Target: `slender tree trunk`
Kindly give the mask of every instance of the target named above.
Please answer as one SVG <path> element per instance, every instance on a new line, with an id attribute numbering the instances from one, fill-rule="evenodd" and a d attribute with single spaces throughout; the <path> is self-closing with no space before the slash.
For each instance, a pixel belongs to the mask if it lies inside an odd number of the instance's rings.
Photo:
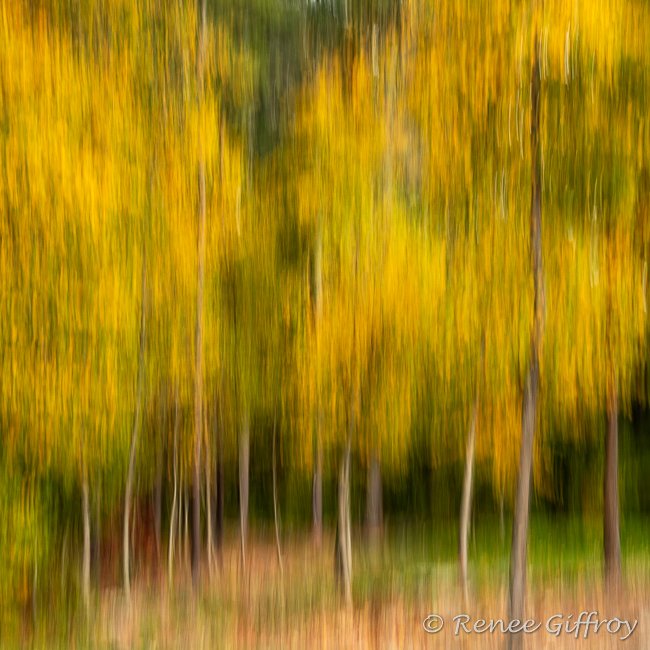
<path id="1" fill-rule="evenodd" d="M 186 523 L 185 517 L 184 506 L 185 493 L 183 487 L 183 472 L 179 470 L 179 490 L 178 503 L 177 526 L 177 531 L 178 555 L 180 555 L 181 561 L 184 565 L 187 559 L 186 538 L 184 534 L 184 523 Z M 187 527 L 185 524 L 185 530 Z"/>
<path id="2" fill-rule="evenodd" d="M 463 485 L 461 503 L 459 541 L 459 558 L 461 581 L 465 603 L 468 603 L 468 540 L 472 500 L 473 478 L 475 443 L 477 421 L 478 405 L 478 400 L 476 400 L 473 407 L 470 426 L 468 435 Z"/>
<path id="3" fill-rule="evenodd" d="M 190 551 L 189 547 L 190 543 L 189 524 L 189 496 L 186 490 L 183 490 L 182 495 L 183 521 L 184 528 L 183 529 L 183 555 L 184 563 L 187 564 L 188 558 Z"/>
<path id="4" fill-rule="evenodd" d="M 336 557 L 337 579 L 347 607 L 352 605 L 352 593 L 351 589 L 352 575 L 351 530 L 350 495 L 350 465 L 351 447 L 349 439 L 342 454 L 339 470 L 338 487 L 338 514 L 336 544 Z"/>
<path id="5" fill-rule="evenodd" d="M 153 505 L 154 509 L 154 528 L 156 551 L 157 570 L 160 570 L 162 563 L 162 493 L 163 471 L 163 449 L 162 440 L 160 440 L 157 452 L 156 465 L 156 470 Z"/>
<path id="6" fill-rule="evenodd" d="M 528 370 L 525 388 L 522 419 L 522 437 L 520 454 L 519 469 L 513 526 L 510 568 L 510 588 L 509 619 L 523 620 L 526 577 L 527 538 L 529 515 L 529 499 L 532 468 L 533 445 L 537 400 L 539 385 L 539 369 L 535 358 L 534 366 Z M 518 634 L 509 635 L 510 649 L 521 648 L 523 644 L 523 637 Z"/>
<path id="7" fill-rule="evenodd" d="M 532 332 L 529 365 L 525 382 L 522 410 L 522 434 L 513 526 L 510 569 L 509 600 L 509 618 L 522 620 L 524 616 L 524 606 L 526 583 L 526 567 L 530 490 L 534 437 L 539 389 L 539 359 L 543 335 L 545 302 L 542 263 L 542 216 L 541 157 L 539 143 L 539 111 L 541 76 L 539 56 L 540 41 L 537 31 L 535 35 L 531 81 L 531 131 L 532 179 L 530 227 L 532 264 L 534 287 L 534 320 Z M 512 634 L 507 636 L 510 650 L 517 650 L 523 647 L 523 634 Z"/>
<path id="8" fill-rule="evenodd" d="M 499 522 L 500 538 L 502 545 L 505 540 L 505 528 L 504 505 L 504 496 L 502 490 L 499 495 Z"/>
<path id="9" fill-rule="evenodd" d="M 174 531 L 176 526 L 178 493 L 178 428 L 179 424 L 178 405 L 178 391 L 176 388 L 175 400 L 174 419 L 173 442 L 173 492 L 172 505 L 170 519 L 169 545 L 168 552 L 168 575 L 170 586 L 173 579 L 174 538 Z"/>
<path id="10" fill-rule="evenodd" d="M 32 628 L 34 631 L 35 636 L 37 632 L 38 610 L 38 591 L 37 593 L 38 585 L 38 560 L 36 557 L 34 563 L 31 598 L 31 618 Z"/>
<path id="11" fill-rule="evenodd" d="M 211 491 L 211 477 L 210 456 L 208 446 L 206 442 L 205 463 L 205 487 L 206 509 L 206 537 L 207 535 L 206 545 L 208 560 L 208 567 L 210 578 L 213 574 L 213 529 L 212 514 Z"/>
<path id="12" fill-rule="evenodd" d="M 224 507 L 224 482 L 223 459 L 223 442 L 222 421 L 215 428 L 216 469 L 215 484 L 216 489 L 215 500 L 215 533 L 214 538 L 215 548 L 219 565 L 222 565 L 223 539 Z"/>
<path id="13" fill-rule="evenodd" d="M 338 484 L 338 514 L 336 538 L 336 575 L 347 607 L 352 608 L 352 558 L 351 535 L 350 488 L 350 469 L 351 447 L 356 425 L 355 416 L 355 399 L 352 398 L 349 406 L 347 438 L 340 462 Z M 358 261 L 358 236 L 356 240 L 354 263 L 354 303 L 352 340 L 356 340 L 356 317 L 357 295 Z M 356 396 L 356 402 L 360 405 L 360 384 L 355 384 L 354 389 Z M 358 359 L 353 359 L 353 364 L 358 365 Z M 349 389 L 353 389 L 354 381 L 353 378 Z"/>
<path id="14" fill-rule="evenodd" d="M 621 555 L 619 525 L 618 467 L 618 399 L 616 386 L 613 380 L 609 392 L 607 408 L 607 428 L 605 450 L 604 492 L 604 549 L 606 584 L 609 590 L 615 590 L 619 587 L 621 578 Z"/>
<path id="15" fill-rule="evenodd" d="M 146 319 L 146 263 L 143 255 L 142 267 L 141 308 L 138 366 L 136 405 L 130 449 L 128 470 L 126 483 L 123 531 L 123 575 L 125 594 L 128 603 L 130 600 L 130 519 L 135 467 L 135 461 L 137 446 L 141 424 L 141 411 L 144 380 L 144 355 Z"/>
<path id="16" fill-rule="evenodd" d="M 366 506 L 366 525 L 369 541 L 374 544 L 379 538 L 383 522 L 383 499 L 382 490 L 381 467 L 379 460 L 376 454 L 372 452 L 368 468 Z"/>
<path id="17" fill-rule="evenodd" d="M 184 478 L 182 470 L 182 467 L 179 467 L 178 482 L 178 498 L 177 513 L 176 517 L 177 521 L 176 534 L 176 544 L 177 550 L 175 551 L 177 558 L 180 558 L 181 563 L 185 563 L 186 559 L 186 554 L 184 530 L 184 493 L 183 484 Z"/>
<path id="18" fill-rule="evenodd" d="M 202 403 L 203 395 L 203 299 L 205 270 L 206 208 L 205 165 L 202 149 L 199 156 L 198 179 L 199 198 L 198 211 L 198 245 L 197 296 L 196 317 L 195 400 L 194 410 L 195 424 L 192 522 L 192 576 L 194 587 L 198 587 L 200 556 L 200 475 L 203 407 Z M 206 0 L 197 0 L 199 16 L 197 52 L 197 79 L 199 110 L 201 109 L 203 98 L 204 65 L 206 41 Z"/>
<path id="19" fill-rule="evenodd" d="M 200 567 L 201 545 L 200 495 L 201 489 L 200 480 L 201 482 L 200 461 L 201 456 L 200 449 L 200 442 L 195 442 L 194 463 L 193 472 L 191 504 L 191 533 L 190 537 L 191 559 L 191 571 L 194 588 L 198 589 Z"/>
<path id="20" fill-rule="evenodd" d="M 92 565 L 93 579 L 96 586 L 100 588 L 101 574 L 101 486 L 98 484 L 95 497 L 95 523 L 92 548 L 92 555 L 91 559 Z"/>
<path id="21" fill-rule="evenodd" d="M 82 483 L 82 505 L 83 527 L 83 545 L 82 568 L 82 593 L 86 614 L 89 614 L 90 608 L 90 546 L 91 540 L 90 517 L 89 493 L 87 473 L 84 460 Z"/>
<path id="22" fill-rule="evenodd" d="M 313 516 L 312 533 L 315 546 L 320 549 L 322 542 L 322 532 L 323 528 L 322 524 L 323 508 L 322 481 L 322 447 L 320 439 L 320 433 L 316 432 L 316 437 L 314 453 L 314 465 L 312 485 L 312 512 Z"/>
<path id="23" fill-rule="evenodd" d="M 241 556 L 242 566 L 246 570 L 246 552 L 248 521 L 249 489 L 249 470 L 250 438 L 249 421 L 248 414 L 244 415 L 239 440 L 239 481 L 240 513 Z"/>
<path id="24" fill-rule="evenodd" d="M 272 466 L 273 488 L 274 525 L 275 529 L 276 548 L 278 563 L 281 575 L 283 575 L 283 565 L 281 547 L 279 529 L 279 518 L 277 492 L 277 470 L 276 447 L 276 420 L 274 416 L 273 430 L 272 453 Z"/>
<path id="25" fill-rule="evenodd" d="M 320 399 L 317 382 L 317 394 L 316 398 L 317 410 L 314 439 L 314 464 L 312 488 L 313 536 L 316 547 L 320 547 L 322 540 L 323 497 L 322 492 L 322 453 Z M 322 261 L 323 231 L 322 218 L 319 214 L 313 249 L 311 275 L 311 291 L 313 326 L 317 347 L 319 343 L 319 327 L 322 311 Z"/>

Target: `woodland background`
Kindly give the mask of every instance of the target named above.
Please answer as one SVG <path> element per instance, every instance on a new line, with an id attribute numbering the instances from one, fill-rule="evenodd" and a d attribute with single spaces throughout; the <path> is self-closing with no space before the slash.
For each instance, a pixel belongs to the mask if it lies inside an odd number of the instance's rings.
<path id="1" fill-rule="evenodd" d="M 32 0 L 0 0 L 0 266 L 0 643 L 4 646 L 85 647 L 304 647 L 398 647 L 433 643 L 420 628 L 426 614 L 466 606 L 516 616 L 572 602 L 579 610 L 624 601 L 637 608 L 641 644 L 650 584 L 650 440 L 648 436 L 648 257 L 650 241 L 650 6 L 640 0 L 440 0 Z"/>

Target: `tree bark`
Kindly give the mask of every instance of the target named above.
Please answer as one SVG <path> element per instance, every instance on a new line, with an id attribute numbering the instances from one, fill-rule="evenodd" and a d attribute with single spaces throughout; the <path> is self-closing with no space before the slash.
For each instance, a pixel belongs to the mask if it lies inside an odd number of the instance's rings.
<path id="1" fill-rule="evenodd" d="M 239 475 L 240 519 L 241 553 L 242 568 L 246 569 L 246 552 L 248 521 L 249 489 L 249 466 L 250 440 L 249 419 L 247 413 L 243 419 L 239 440 Z"/>
<path id="2" fill-rule="evenodd" d="M 499 495 L 499 520 L 500 540 L 502 544 L 505 542 L 505 527 L 504 504 L 504 496 L 502 490 Z"/>
<path id="3" fill-rule="evenodd" d="M 322 457 L 321 424 L 319 387 L 317 381 L 316 405 L 317 410 L 314 439 L 314 465 L 312 487 L 313 537 L 316 547 L 320 547 L 322 542 L 322 525 L 323 511 L 322 484 Z M 322 247 L 323 233 L 322 218 L 319 214 L 313 249 L 311 275 L 311 292 L 313 328 L 317 347 L 319 344 L 319 333 L 318 329 L 322 312 Z"/>
<path id="4" fill-rule="evenodd" d="M 382 490 L 381 467 L 379 460 L 376 454 L 372 452 L 368 468 L 366 506 L 366 525 L 368 538 L 371 543 L 376 543 L 380 535 L 383 522 L 383 499 Z"/>
<path id="5" fill-rule="evenodd" d="M 276 547 L 278 563 L 281 575 L 283 575 L 283 565 L 281 547 L 279 529 L 279 519 L 277 493 L 277 470 L 276 447 L 276 420 L 274 416 L 273 430 L 272 453 L 272 467 L 273 489 L 274 524 L 275 530 Z"/>
<path id="6" fill-rule="evenodd" d="M 192 512 L 191 525 L 190 545 L 191 551 L 191 566 L 192 580 L 194 588 L 198 589 L 199 579 L 201 548 L 200 498 L 200 492 L 201 488 L 200 483 L 200 463 L 198 469 L 195 464 L 193 472 L 191 514 Z"/>
<path id="7" fill-rule="evenodd" d="M 198 177 L 198 237 L 197 250 L 198 254 L 195 353 L 195 402 L 194 407 L 195 427 L 193 481 L 192 534 L 192 576 L 194 588 L 198 587 L 200 560 L 200 489 L 201 450 L 203 407 L 203 301 L 205 272 L 206 208 L 205 163 L 202 149 L 199 156 Z M 197 48 L 197 80 L 199 111 L 202 105 L 203 97 L 204 63 L 206 42 L 206 0 L 197 0 L 199 14 Z"/>
<path id="8" fill-rule="evenodd" d="M 37 633 L 38 611 L 38 560 L 37 557 L 34 562 L 31 597 L 31 620 L 32 628 L 35 634 Z"/>
<path id="9" fill-rule="evenodd" d="M 215 520 L 214 524 L 215 528 L 214 540 L 217 557 L 220 566 L 222 562 L 224 517 L 224 482 L 223 459 L 223 443 L 222 420 L 215 428 L 215 449 L 216 453 L 215 488 Z"/>
<path id="10" fill-rule="evenodd" d="M 539 359 L 543 335 L 545 302 L 542 261 L 542 239 L 541 235 L 542 217 L 541 157 L 539 143 L 539 114 L 541 75 L 539 56 L 540 52 L 540 41 L 537 31 L 534 40 L 533 61 L 531 75 L 531 132 L 532 180 L 530 229 L 534 295 L 534 319 L 531 337 L 530 359 L 525 382 L 522 410 L 522 434 L 513 526 L 510 566 L 509 601 L 509 619 L 523 619 L 526 582 L 527 537 L 528 533 L 530 490 L 534 437 L 539 389 Z M 521 633 L 508 635 L 508 647 L 512 650 L 523 648 L 523 637 Z"/>
<path id="11" fill-rule="evenodd" d="M 156 552 L 157 571 L 161 568 L 162 562 L 161 558 L 162 548 L 162 491 L 163 469 L 163 447 L 161 438 L 158 447 L 156 461 L 156 472 L 154 490 L 153 506 L 154 510 L 154 528 Z"/>
<path id="12" fill-rule="evenodd" d="M 350 381 L 351 399 L 349 406 L 347 437 L 340 462 L 338 482 L 338 514 L 335 551 L 336 555 L 336 575 L 346 606 L 351 609 L 352 603 L 352 560 L 351 537 L 350 486 L 350 467 L 351 447 L 356 425 L 355 403 L 360 406 L 360 384 L 355 382 L 354 373 L 351 373 Z M 354 271 L 354 302 L 352 340 L 356 340 L 356 318 L 357 296 L 358 261 L 359 246 L 357 237 L 355 242 Z M 358 359 L 354 358 L 352 362 L 352 368 L 358 365 Z"/>
<path id="13" fill-rule="evenodd" d="M 82 469 L 82 506 L 83 528 L 83 545 L 82 568 L 82 594 L 86 613 L 88 616 L 90 609 L 90 538 L 91 534 L 90 525 L 90 516 L 89 493 L 87 473 L 84 460 L 84 465 Z"/>
<path id="14" fill-rule="evenodd" d="M 536 409 L 539 386 L 539 370 L 536 358 L 527 375 L 524 396 L 522 420 L 522 437 L 520 454 L 519 469 L 513 524 L 510 570 L 510 586 L 509 619 L 523 620 L 526 574 L 527 540 L 529 513 L 529 502 Z M 521 648 L 523 644 L 523 638 L 519 633 L 508 636 L 511 649 Z"/>
<path id="15" fill-rule="evenodd" d="M 478 407 L 478 400 L 476 400 L 472 412 L 471 421 L 468 435 L 463 485 L 461 503 L 459 538 L 459 558 L 461 581 L 465 603 L 468 603 L 468 537 L 469 533 L 472 498 L 474 459 L 475 443 Z"/>
<path id="16" fill-rule="evenodd" d="M 101 488 L 98 484 L 95 496 L 95 518 L 94 535 L 90 535 L 93 542 L 91 546 L 91 561 L 94 585 L 99 589 L 101 581 Z"/>
<path id="17" fill-rule="evenodd" d="M 178 405 L 178 389 L 176 389 L 175 396 L 174 419 L 173 442 L 173 491 L 172 506 L 170 518 L 169 546 L 168 551 L 168 579 L 171 586 L 173 576 L 174 540 L 174 531 L 176 526 L 178 494 L 178 428 L 179 424 Z"/>
<path id="18" fill-rule="evenodd" d="M 312 511 L 313 517 L 312 530 L 313 540 L 316 547 L 320 548 L 322 541 L 322 533 L 323 527 L 322 523 L 323 509 L 322 484 L 322 447 L 320 441 L 320 435 L 318 431 L 316 436 L 314 455 L 314 465 L 312 485 Z"/>
<path id="19" fill-rule="evenodd" d="M 336 542 L 336 559 L 337 579 L 347 607 L 352 605 L 352 593 L 351 588 L 352 572 L 351 534 L 350 491 L 350 463 L 351 447 L 349 439 L 342 454 L 339 471 L 338 486 L 338 516 Z"/>
<path id="20" fill-rule="evenodd" d="M 146 319 L 146 265 L 144 255 L 142 264 L 141 309 L 137 383 L 136 404 L 130 450 L 125 493 L 125 500 L 123 530 L 123 575 L 125 594 L 128 603 L 130 599 L 130 519 L 137 445 L 141 426 L 141 409 L 144 380 L 144 355 Z"/>
<path id="21" fill-rule="evenodd" d="M 211 469 L 209 447 L 206 442 L 205 461 L 205 487 L 206 509 L 206 545 L 209 575 L 212 579 L 213 571 L 213 533 L 211 487 Z"/>
<path id="22" fill-rule="evenodd" d="M 604 492 L 604 549 L 606 584 L 609 590 L 615 590 L 619 587 L 621 578 L 621 555 L 619 525 L 618 465 L 618 399 L 616 386 L 613 380 L 609 390 L 607 409 L 607 428 L 605 450 Z"/>
<path id="23" fill-rule="evenodd" d="M 183 560 L 186 565 L 190 554 L 189 545 L 189 536 L 190 538 L 189 529 L 188 514 L 190 505 L 189 504 L 189 494 L 184 488 L 181 495 L 182 518 L 183 530 L 182 529 L 183 541 Z M 181 479 L 181 485 L 185 482 Z"/>

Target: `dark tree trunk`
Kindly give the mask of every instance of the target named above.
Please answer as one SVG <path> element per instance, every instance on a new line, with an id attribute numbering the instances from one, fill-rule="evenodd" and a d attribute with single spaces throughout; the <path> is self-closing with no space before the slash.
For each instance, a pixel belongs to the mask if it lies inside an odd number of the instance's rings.
<path id="1" fill-rule="evenodd" d="M 178 390 L 176 387 L 175 394 L 174 417 L 173 440 L 173 492 L 172 505 L 170 517 L 169 548 L 168 549 L 168 578 L 171 585 L 173 577 L 174 543 L 174 535 L 176 528 L 177 517 L 179 519 L 178 510 L 178 438 L 179 416 L 179 405 Z"/>
<path id="2" fill-rule="evenodd" d="M 378 458 L 376 454 L 372 452 L 368 468 L 366 506 L 366 525 L 368 537 L 371 543 L 376 543 L 380 536 L 383 522 L 383 500 L 382 489 L 381 466 Z"/>
<path id="3" fill-rule="evenodd" d="M 499 497 L 499 520 L 500 540 L 502 544 L 505 542 L 505 527 L 504 504 L 504 497 L 503 492 L 500 492 Z"/>
<path id="4" fill-rule="evenodd" d="M 190 506 L 190 498 L 188 492 L 184 489 L 182 493 L 182 511 L 183 515 L 182 519 L 183 527 L 182 533 L 183 539 L 183 560 L 186 565 L 189 559 L 191 565 L 189 542 L 190 538 L 189 527 L 189 516 L 188 514 Z M 180 484 L 184 483 L 183 479 Z"/>
<path id="5" fill-rule="evenodd" d="M 94 533 L 91 537 L 92 541 L 91 554 L 91 558 L 93 578 L 94 584 L 98 589 L 101 585 L 101 500 L 101 488 L 99 484 L 96 492 L 95 505 L 95 520 Z"/>
<path id="6" fill-rule="evenodd" d="M 214 542 L 219 564 L 222 562 L 224 521 L 224 480 L 223 457 L 223 436 L 222 427 L 217 425 L 215 429 L 215 448 L 216 452 L 215 475 L 215 491 Z"/>
<path id="7" fill-rule="evenodd" d="M 276 421 L 274 417 L 273 430 L 272 453 L 272 468 L 273 490 L 274 525 L 275 531 L 276 547 L 278 563 L 281 575 L 283 574 L 283 567 L 279 527 L 279 518 L 277 492 L 277 470 L 276 447 Z"/>
<path id="8" fill-rule="evenodd" d="M 612 384 L 608 398 L 607 411 L 607 426 L 605 450 L 604 491 L 604 549 L 606 584 L 608 589 L 616 590 L 620 584 L 621 576 L 621 555 L 619 525 L 618 467 L 618 414 L 617 393 L 616 384 Z"/>
<path id="9" fill-rule="evenodd" d="M 322 455 L 320 397 L 318 393 L 316 397 L 317 409 L 314 438 L 314 463 L 312 489 L 313 537 L 316 546 L 320 547 L 322 540 L 323 517 L 322 472 Z M 322 311 L 322 250 L 323 232 L 322 217 L 318 215 L 311 262 L 311 285 L 312 319 L 314 334 L 317 344 L 319 343 L 319 327 Z"/>
<path id="10" fill-rule="evenodd" d="M 89 491 L 87 474 L 84 462 L 82 481 L 82 507 L 83 529 L 83 545 L 82 568 L 82 593 L 86 615 L 90 610 L 90 546 L 91 540 L 90 517 Z"/>
<path id="11" fill-rule="evenodd" d="M 246 569 L 246 550 L 248 523 L 249 483 L 249 469 L 250 439 L 249 422 L 248 415 L 244 415 L 239 440 L 239 475 L 240 519 L 241 553 L 242 567 Z"/>
<path id="12" fill-rule="evenodd" d="M 156 561 L 160 566 L 160 557 L 162 542 L 162 452 L 158 460 L 158 466 L 156 469 L 156 483 L 154 487 L 153 502 L 154 535 L 156 539 Z"/>
<path id="13" fill-rule="evenodd" d="M 191 533 L 190 537 L 191 549 L 191 565 L 192 579 L 194 587 L 198 588 L 200 567 L 201 547 L 200 499 L 200 464 L 197 470 L 195 465 L 193 472 L 191 503 Z"/>
<path id="14" fill-rule="evenodd" d="M 323 509 L 322 486 L 322 448 L 320 442 L 319 435 L 315 443 L 313 480 L 312 489 L 313 539 L 317 548 L 321 547 L 322 539 L 322 525 Z"/>
<path id="15" fill-rule="evenodd" d="M 541 160 L 539 141 L 539 114 L 541 75 L 539 58 L 540 40 L 536 31 L 534 42 L 533 61 L 531 75 L 531 133 L 532 181 L 530 230 L 534 293 L 534 320 L 531 337 L 530 359 L 525 382 L 522 410 L 522 434 L 513 526 L 510 566 L 509 605 L 509 618 L 522 620 L 524 616 L 528 524 L 534 438 L 539 390 L 539 359 L 543 335 L 545 302 L 542 261 L 542 211 Z M 517 650 L 523 647 L 523 634 L 512 634 L 507 636 L 510 650 Z"/>
<path id="16" fill-rule="evenodd" d="M 206 445 L 205 456 L 205 476 L 206 522 L 206 546 L 208 561 L 209 574 L 211 578 L 213 574 L 213 549 L 214 545 L 213 536 L 212 505 L 211 461 L 209 445 Z"/>
<path id="17" fill-rule="evenodd" d="M 162 538 L 162 495 L 163 473 L 163 449 L 162 440 L 159 440 L 156 462 L 156 472 L 154 488 L 153 508 L 154 510 L 154 527 L 156 551 L 156 560 L 159 569 L 161 564 Z"/>

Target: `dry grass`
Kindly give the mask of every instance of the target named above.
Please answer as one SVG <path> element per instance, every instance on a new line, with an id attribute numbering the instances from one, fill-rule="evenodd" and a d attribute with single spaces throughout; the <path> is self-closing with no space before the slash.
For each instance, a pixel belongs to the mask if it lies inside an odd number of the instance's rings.
<path id="1" fill-rule="evenodd" d="M 238 544 L 234 538 L 225 547 L 222 566 L 210 579 L 207 564 L 198 597 L 192 590 L 187 570 L 180 567 L 172 590 L 162 578 L 158 584 L 136 582 L 130 608 L 119 591 L 102 592 L 85 640 L 76 637 L 74 645 L 124 650 L 136 648 L 172 649 L 230 648 L 327 649 L 354 648 L 504 648 L 504 634 L 454 634 L 453 616 L 466 612 L 474 618 L 504 618 L 507 589 L 502 569 L 475 574 L 470 604 L 464 607 L 453 564 L 417 565 L 404 575 L 380 557 L 371 558 L 361 550 L 358 556 L 354 607 L 348 610 L 339 602 L 333 577 L 332 538 L 326 538 L 321 551 L 316 551 L 308 540 L 293 540 L 284 547 L 284 573 L 280 574 L 273 542 L 257 539 L 249 548 L 246 569 L 242 569 Z M 564 633 L 556 638 L 542 628 L 526 638 L 526 648 L 626 648 L 644 650 L 650 646 L 650 586 L 647 572 L 627 575 L 624 593 L 618 600 L 606 596 L 599 578 L 600 566 L 568 583 L 559 575 L 529 587 L 527 615 L 544 623 L 549 616 L 559 613 L 577 618 L 582 611 L 598 610 L 601 618 L 616 617 L 639 621 L 636 630 L 626 642 L 602 630 L 596 635 L 592 632 L 586 640 Z M 438 635 L 428 635 L 422 628 L 422 620 L 433 611 L 445 617 L 446 626 Z"/>

